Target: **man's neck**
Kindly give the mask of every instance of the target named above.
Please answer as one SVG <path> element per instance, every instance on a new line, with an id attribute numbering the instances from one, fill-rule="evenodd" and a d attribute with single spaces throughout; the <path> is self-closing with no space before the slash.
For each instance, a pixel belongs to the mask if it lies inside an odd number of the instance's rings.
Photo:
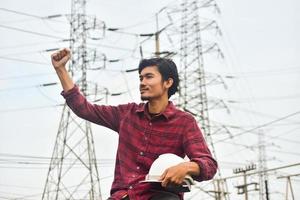
<path id="1" fill-rule="evenodd" d="M 165 100 L 149 100 L 148 105 L 148 109 L 149 113 L 156 114 L 161 113 L 165 110 L 168 105 L 168 99 L 163 99 Z"/>

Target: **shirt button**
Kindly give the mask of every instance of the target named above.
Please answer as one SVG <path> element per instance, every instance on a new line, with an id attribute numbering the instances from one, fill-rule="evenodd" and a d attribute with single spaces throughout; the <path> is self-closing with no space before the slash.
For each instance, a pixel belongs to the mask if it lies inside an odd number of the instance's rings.
<path id="1" fill-rule="evenodd" d="M 140 152 L 140 155 L 143 156 L 144 154 L 144 152 Z"/>
<path id="2" fill-rule="evenodd" d="M 135 168 L 139 170 L 141 168 L 138 166 Z"/>
<path id="3" fill-rule="evenodd" d="M 130 186 L 129 185 L 129 189 L 132 189 L 134 187 Z"/>
<path id="4" fill-rule="evenodd" d="M 133 175 L 131 176 L 134 178 L 137 176 Z"/>
<path id="5" fill-rule="evenodd" d="M 146 137 L 143 139 L 147 140 L 149 138 Z"/>
<path id="6" fill-rule="evenodd" d="M 152 124 L 150 121 L 149 123 L 150 127 Z"/>

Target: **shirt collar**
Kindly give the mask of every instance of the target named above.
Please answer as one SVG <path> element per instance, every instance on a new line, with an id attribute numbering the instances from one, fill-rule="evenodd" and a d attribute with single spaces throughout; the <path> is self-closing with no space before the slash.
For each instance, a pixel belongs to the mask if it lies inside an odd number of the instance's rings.
<path id="1" fill-rule="evenodd" d="M 160 115 L 164 117 L 168 120 L 169 120 L 171 116 L 175 113 L 175 109 L 176 109 L 173 103 L 174 102 L 169 101 L 169 102 L 164 112 Z M 141 104 L 140 104 L 138 108 L 136 109 L 136 113 L 143 113 L 147 116 L 149 117 L 148 108 L 147 110 L 148 103 L 149 102 Z"/>

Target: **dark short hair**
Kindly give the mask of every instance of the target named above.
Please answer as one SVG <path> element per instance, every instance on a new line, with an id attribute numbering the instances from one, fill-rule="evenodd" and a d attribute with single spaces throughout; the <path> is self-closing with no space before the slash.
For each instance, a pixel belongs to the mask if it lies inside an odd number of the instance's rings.
<path id="1" fill-rule="evenodd" d="M 164 58 L 152 58 L 148 59 L 142 59 L 139 64 L 138 70 L 139 74 L 140 74 L 142 70 L 146 67 L 153 66 L 157 66 L 159 72 L 162 76 L 163 81 L 165 81 L 171 78 L 173 79 L 173 83 L 171 87 L 169 88 L 168 93 L 168 98 L 169 98 L 174 94 L 176 93 L 178 89 L 179 81 L 178 73 L 176 64 L 170 59 Z"/>

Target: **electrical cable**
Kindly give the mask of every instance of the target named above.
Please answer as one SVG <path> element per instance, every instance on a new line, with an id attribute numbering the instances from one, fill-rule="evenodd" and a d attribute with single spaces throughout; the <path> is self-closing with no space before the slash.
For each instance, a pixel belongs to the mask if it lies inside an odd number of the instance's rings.
<path id="1" fill-rule="evenodd" d="M 277 123 L 278 122 L 300 114 L 300 111 L 298 111 L 293 113 L 292 113 L 283 117 L 277 118 L 279 119 L 273 120 L 271 121 L 260 125 L 255 127 L 241 132 L 234 135 L 233 136 L 233 137 L 237 137 L 253 131 L 270 125 L 274 123 Z M 217 143 L 222 142 L 233 138 L 229 137 L 227 137 L 227 138 L 219 140 L 213 143 Z"/>
<path id="2" fill-rule="evenodd" d="M 0 59 L 14 61 L 28 63 L 32 64 L 45 65 L 49 66 L 50 63 L 42 62 L 28 60 L 16 58 L 6 57 L 0 57 Z"/>
<path id="3" fill-rule="evenodd" d="M 22 32 L 31 34 L 40 36 L 45 37 L 56 39 L 59 39 L 63 40 L 66 39 L 58 36 L 56 36 L 43 33 L 36 32 L 32 31 L 19 28 L 15 27 L 14 27 L 3 25 L 0 24 L 0 27 L 8 29 Z"/>

